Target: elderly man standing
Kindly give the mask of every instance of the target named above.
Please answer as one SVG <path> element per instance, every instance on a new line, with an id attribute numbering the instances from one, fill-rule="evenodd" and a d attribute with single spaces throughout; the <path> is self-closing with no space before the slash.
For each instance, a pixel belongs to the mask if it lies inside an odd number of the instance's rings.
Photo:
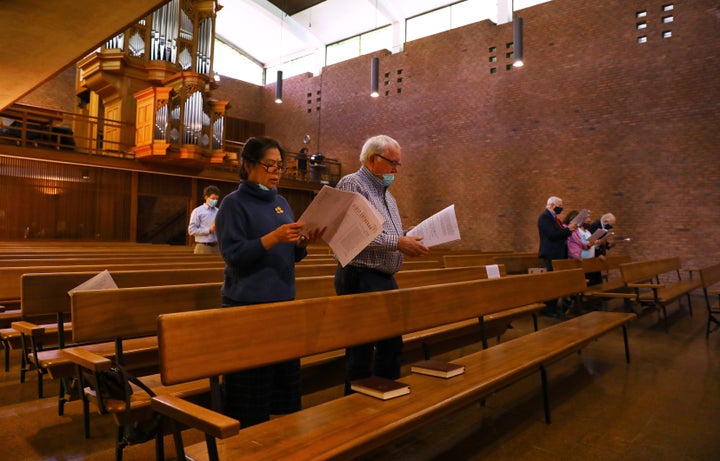
<path id="1" fill-rule="evenodd" d="M 396 201 L 388 190 L 401 164 L 401 152 L 399 144 L 389 136 L 380 135 L 368 139 L 361 150 L 360 159 L 361 166 L 359 170 L 344 177 L 337 184 L 338 189 L 360 193 L 377 209 L 384 219 L 382 232 L 345 267 L 338 266 L 335 275 L 335 288 L 338 295 L 390 290 L 399 288 L 393 276 L 401 267 L 403 255 L 418 256 L 427 254 L 430 250 L 421 243 L 422 237 L 405 236 Z M 351 393 L 350 385 L 351 381 L 375 375 L 395 380 L 400 377 L 402 338 L 399 336 L 371 343 L 346 348 L 345 394 Z"/>
<path id="2" fill-rule="evenodd" d="M 577 228 L 577 224 L 570 224 L 566 227 L 562 222 L 559 217 L 563 210 L 563 202 L 561 198 L 553 196 L 547 199 L 546 208 L 539 217 L 537 223 L 540 241 L 538 257 L 543 259 L 546 267 L 547 271 L 552 271 L 552 259 L 567 259 L 568 255 L 567 241 L 573 231 Z M 557 300 L 551 300 L 546 303 L 546 307 L 542 312 L 543 314 L 555 317 L 562 317 L 562 313 L 557 309 Z"/>

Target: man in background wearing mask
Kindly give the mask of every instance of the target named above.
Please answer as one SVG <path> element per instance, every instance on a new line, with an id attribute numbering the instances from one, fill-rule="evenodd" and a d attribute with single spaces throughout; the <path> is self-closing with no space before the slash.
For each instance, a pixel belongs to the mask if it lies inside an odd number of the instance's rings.
<path id="1" fill-rule="evenodd" d="M 607 213 L 602 215 L 601 219 L 590 224 L 589 231 L 592 233 L 599 229 L 602 229 L 606 231 L 610 231 L 614 227 L 616 223 L 616 217 L 611 213 Z M 611 239 L 607 239 L 601 244 L 596 246 L 595 251 L 595 256 L 598 257 L 606 255 L 607 251 L 611 246 Z"/>
<path id="2" fill-rule="evenodd" d="M 218 209 L 218 201 L 220 194 L 219 188 L 213 185 L 205 187 L 203 193 L 205 202 L 192 211 L 188 227 L 188 233 L 194 237 L 196 244 L 194 250 L 194 254 L 215 254 L 219 253 L 219 249 L 215 229 L 215 220 Z"/>
<path id="3" fill-rule="evenodd" d="M 559 217 L 563 210 L 563 202 L 561 198 L 553 196 L 547 199 L 546 209 L 539 217 L 537 223 L 540 241 L 538 257 L 544 260 L 547 271 L 552 271 L 552 259 L 567 259 L 568 255 L 567 240 L 578 225 L 572 223 L 565 227 Z M 543 314 L 555 317 L 562 317 L 562 313 L 557 309 L 557 300 L 551 300 L 546 303 L 546 308 L 541 311 Z"/>
<path id="4" fill-rule="evenodd" d="M 338 295 L 390 290 L 399 288 L 393 274 L 401 268 L 404 256 L 419 256 L 427 254 L 430 250 L 421 243 L 422 237 L 405 236 L 396 201 L 388 190 L 401 164 L 401 152 L 399 144 L 388 136 L 380 135 L 368 139 L 361 150 L 360 159 L 361 166 L 359 170 L 343 177 L 337 184 L 337 189 L 361 193 L 384 218 L 383 231 L 344 268 L 338 265 L 335 276 L 335 288 Z M 400 378 L 402 338 L 398 336 L 375 342 L 346 348 L 345 394 L 351 393 L 350 385 L 351 381 L 375 375 L 390 379 Z"/>

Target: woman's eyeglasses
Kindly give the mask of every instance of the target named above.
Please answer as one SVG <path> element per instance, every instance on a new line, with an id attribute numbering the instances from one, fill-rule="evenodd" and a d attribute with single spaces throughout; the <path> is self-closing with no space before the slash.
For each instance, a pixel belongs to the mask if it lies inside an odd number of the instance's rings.
<path id="1" fill-rule="evenodd" d="M 264 167 L 267 172 L 267 173 L 272 174 L 277 173 L 281 173 L 286 170 L 286 166 L 283 164 L 265 164 L 261 162 L 256 162 L 260 165 Z"/>

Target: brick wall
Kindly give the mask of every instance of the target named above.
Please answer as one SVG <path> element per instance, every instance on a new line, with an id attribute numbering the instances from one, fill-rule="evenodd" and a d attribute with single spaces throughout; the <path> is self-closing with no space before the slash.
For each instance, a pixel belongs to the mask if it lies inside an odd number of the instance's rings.
<path id="1" fill-rule="evenodd" d="M 462 236 L 453 248 L 529 251 L 537 250 L 536 220 L 550 194 L 564 198 L 566 209 L 590 208 L 595 217 L 612 211 L 618 218 L 617 232 L 633 239 L 622 249 L 636 259 L 680 255 L 691 265 L 720 260 L 720 238 L 714 235 L 712 224 L 720 221 L 720 8 L 716 0 L 607 0 L 603 1 L 555 0 L 520 11 L 524 21 L 525 68 L 508 70 L 512 24 L 498 26 L 486 21 L 408 43 L 401 53 L 379 52 L 381 97 L 369 98 L 370 55 L 326 67 L 320 76 L 302 75 L 284 79 L 283 105 L 274 104 L 274 85 L 262 88 L 224 78 L 214 97 L 230 100 L 229 115 L 264 122 L 267 135 L 278 137 L 288 150 L 298 151 L 305 133 L 311 135 L 310 149 L 341 160 L 347 173 L 357 168 L 359 150 L 367 136 L 385 132 L 403 145 L 403 166 L 391 190 L 399 201 L 405 225 L 409 225 L 455 202 Z M 638 31 L 636 23 L 646 20 L 647 28 Z M 673 4 L 672 12 L 662 13 L 663 5 Z M 648 35 L 647 43 L 636 42 L 639 35 Z M 647 18 L 638 19 L 635 13 L 645 10 Z M 662 18 L 670 15 L 675 20 L 664 24 Z M 664 30 L 673 34 L 663 40 Z"/>
<path id="2" fill-rule="evenodd" d="M 356 169 L 359 150 L 366 137 L 383 132 L 397 138 L 403 147 L 403 166 L 391 190 L 400 203 L 405 226 L 455 202 L 463 241 L 453 247 L 497 250 L 536 251 L 538 242 L 536 220 L 550 194 L 564 198 L 566 209 L 590 208 L 596 217 L 612 211 L 618 218 L 617 233 L 633 238 L 623 249 L 635 258 L 683 255 L 689 265 L 719 260 L 720 239 L 709 232 L 708 224 L 720 221 L 720 33 L 719 3 L 707 0 L 611 0 L 600 2 L 555 0 L 519 12 L 524 19 L 525 68 L 508 70 L 507 44 L 512 42 L 512 24 L 497 26 L 487 21 L 408 43 L 402 53 L 379 52 L 381 97 L 369 98 L 370 55 L 324 68 L 322 76 L 299 76 L 285 80 L 283 105 L 271 104 L 274 87 L 266 88 L 266 133 L 279 138 L 292 149 L 297 148 L 306 130 L 313 136 L 316 147 L 328 156 L 341 159 L 347 173 Z M 306 101 L 319 90 L 321 112 Z M 670 3 L 675 9 L 663 14 L 662 7 Z M 637 19 L 636 12 L 646 10 L 647 18 Z M 648 35 L 647 43 L 636 42 L 639 35 Z M 636 24 L 644 20 L 648 27 L 638 31 Z M 661 17 L 670 15 L 675 20 L 664 24 Z M 661 38 L 664 30 L 673 33 L 671 38 Z"/>

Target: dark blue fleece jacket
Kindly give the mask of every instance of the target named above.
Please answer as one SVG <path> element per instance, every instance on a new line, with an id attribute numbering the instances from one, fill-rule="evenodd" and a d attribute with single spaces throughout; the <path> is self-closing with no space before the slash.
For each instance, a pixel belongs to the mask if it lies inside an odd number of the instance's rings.
<path id="1" fill-rule="evenodd" d="M 307 256 L 307 249 L 298 247 L 295 243 L 281 243 L 266 251 L 260 241 L 261 237 L 274 230 L 283 224 L 294 222 L 294 216 L 286 199 L 277 193 L 277 189 L 263 190 L 253 183 L 244 180 L 237 189 L 222 200 L 216 219 L 216 231 L 221 253 L 225 262 L 224 281 L 222 288 L 223 302 L 235 305 L 243 305 L 290 300 L 295 298 L 295 262 Z"/>

